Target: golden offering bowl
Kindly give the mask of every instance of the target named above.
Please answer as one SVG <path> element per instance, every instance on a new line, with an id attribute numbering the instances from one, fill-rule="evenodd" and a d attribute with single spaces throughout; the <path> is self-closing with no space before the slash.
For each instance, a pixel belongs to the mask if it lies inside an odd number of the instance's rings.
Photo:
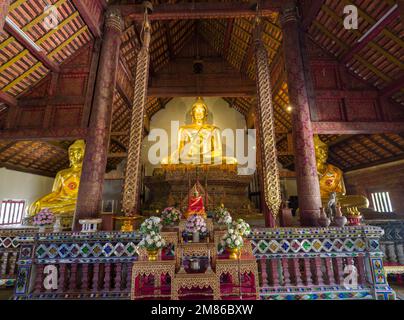
<path id="1" fill-rule="evenodd" d="M 137 220 L 142 218 L 143 217 L 139 215 L 135 215 L 133 216 L 114 216 L 113 218 L 118 221 L 122 221 L 122 225 L 120 231 L 123 232 L 133 232 L 134 230 L 134 222 Z"/>

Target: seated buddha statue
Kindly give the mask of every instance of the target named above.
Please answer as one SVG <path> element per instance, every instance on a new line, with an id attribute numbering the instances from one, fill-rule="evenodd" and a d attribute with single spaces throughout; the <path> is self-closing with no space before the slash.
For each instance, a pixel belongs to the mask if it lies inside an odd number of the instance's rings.
<path id="1" fill-rule="evenodd" d="M 70 163 L 70 168 L 59 171 L 56 176 L 53 185 L 52 192 L 42 197 L 30 205 L 28 212 L 29 216 L 34 216 L 44 208 L 48 208 L 53 214 L 58 215 L 62 214 L 73 215 L 76 205 L 80 180 L 85 149 L 85 142 L 82 140 L 77 140 L 68 148 L 68 155 Z"/>
<path id="2" fill-rule="evenodd" d="M 233 165 L 237 165 L 237 161 L 235 158 L 227 157 L 223 157 L 222 150 L 221 132 L 218 127 L 206 123 L 208 112 L 208 108 L 203 99 L 199 97 L 192 107 L 191 113 L 192 117 L 192 124 L 181 126 L 178 133 L 178 148 L 170 156 L 163 159 L 161 163 L 163 165 L 179 164 L 196 165 L 202 164 L 209 165 L 220 165 L 224 164 Z"/>
<path id="3" fill-rule="evenodd" d="M 203 198 L 199 193 L 196 187 L 196 185 L 193 189 L 193 193 L 192 194 L 189 198 L 188 204 L 188 208 L 184 215 L 185 219 L 193 215 L 201 215 L 205 218 L 206 218 L 206 214 L 204 205 Z"/>
<path id="4" fill-rule="evenodd" d="M 343 173 L 341 169 L 331 164 L 327 163 L 328 155 L 328 145 L 323 142 L 316 134 L 314 139 L 317 169 L 319 180 L 322 203 L 324 208 L 326 207 L 332 193 L 335 192 L 337 204 L 341 206 L 343 212 L 353 215 L 360 215 L 358 208 L 369 208 L 369 202 L 367 198 L 361 195 L 346 195 L 346 191 L 343 179 Z"/>

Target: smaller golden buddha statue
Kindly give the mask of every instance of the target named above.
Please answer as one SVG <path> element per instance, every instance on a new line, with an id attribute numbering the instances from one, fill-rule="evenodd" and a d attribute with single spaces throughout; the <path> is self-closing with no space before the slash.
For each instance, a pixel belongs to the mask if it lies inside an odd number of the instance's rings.
<path id="1" fill-rule="evenodd" d="M 200 215 L 206 218 L 206 214 L 204 205 L 203 198 L 199 193 L 197 189 L 196 184 L 193 189 L 192 194 L 189 198 L 188 204 L 188 208 L 184 215 L 185 219 L 193 215 Z"/>
<path id="2" fill-rule="evenodd" d="M 336 201 L 338 205 L 340 205 L 344 213 L 351 215 L 360 215 L 358 208 L 369 208 L 369 202 L 366 197 L 359 195 L 346 195 L 346 191 L 343 179 L 343 173 L 341 169 L 331 164 L 327 163 L 328 155 L 328 145 L 323 142 L 316 134 L 314 139 L 317 169 L 319 178 L 321 200 L 322 198 L 323 207 L 326 207 L 332 193 L 336 192 Z"/>
<path id="3" fill-rule="evenodd" d="M 84 158 L 85 146 L 84 140 L 77 140 L 69 147 L 68 152 L 70 168 L 59 171 L 56 175 L 51 193 L 39 199 L 30 205 L 28 212 L 29 216 L 34 216 L 44 208 L 48 208 L 53 214 L 58 215 L 64 214 L 69 215 L 73 215 L 76 205 L 82 168 L 82 163 Z"/>
<path id="4" fill-rule="evenodd" d="M 196 102 L 193 104 L 191 112 L 192 118 L 192 124 L 181 126 L 178 133 L 178 149 L 173 152 L 169 157 L 163 159 L 161 163 L 163 165 L 179 164 L 194 165 L 220 165 L 224 164 L 231 165 L 237 165 L 237 161 L 235 158 L 227 157 L 223 157 L 222 150 L 221 132 L 218 127 L 206 123 L 208 114 L 208 108 L 204 101 L 201 97 L 198 97 Z"/>

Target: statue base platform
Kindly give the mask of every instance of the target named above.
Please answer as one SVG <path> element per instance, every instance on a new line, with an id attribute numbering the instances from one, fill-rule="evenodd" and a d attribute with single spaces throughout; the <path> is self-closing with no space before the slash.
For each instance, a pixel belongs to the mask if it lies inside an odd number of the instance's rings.
<path id="1" fill-rule="evenodd" d="M 209 166 L 198 169 L 198 174 L 195 169 L 189 169 L 185 166 L 178 166 L 177 168 L 173 167 L 169 169 L 155 169 L 152 176 L 146 176 L 143 181 L 149 190 L 149 194 L 143 210 L 144 215 L 160 213 L 166 206 L 177 206 L 183 212 L 187 211 L 188 200 L 188 193 L 190 189 L 198 180 L 202 188 L 206 189 L 208 197 L 203 191 L 205 209 L 208 214 L 222 204 L 230 211 L 233 217 L 241 216 L 245 217 L 252 216 L 256 218 L 262 218 L 262 215 L 248 197 L 248 187 L 252 180 L 253 176 L 238 175 L 236 170 L 227 170 L 219 166 Z"/>

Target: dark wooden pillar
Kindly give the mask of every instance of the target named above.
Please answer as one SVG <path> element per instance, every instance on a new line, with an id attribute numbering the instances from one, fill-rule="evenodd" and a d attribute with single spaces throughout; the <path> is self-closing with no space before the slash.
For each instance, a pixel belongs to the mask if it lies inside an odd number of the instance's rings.
<path id="1" fill-rule="evenodd" d="M 81 228 L 78 223 L 79 219 L 90 218 L 96 218 L 100 216 L 104 176 L 106 168 L 109 139 L 109 135 L 111 124 L 113 97 L 116 79 L 116 73 L 118 68 L 119 52 L 121 42 L 122 22 L 122 18 L 119 11 L 115 10 L 109 10 L 106 14 L 102 46 L 96 83 L 88 133 L 86 141 L 86 149 L 81 178 L 75 217 L 74 229 L 78 230 Z"/>
<path id="2" fill-rule="evenodd" d="M 7 15 L 8 15 L 9 7 L 11 0 L 2 0 L 0 4 L 0 33 L 1 35 L 4 31 L 4 26 Z"/>
<path id="3" fill-rule="evenodd" d="M 315 226 L 320 213 L 321 201 L 319 185 L 317 173 L 312 126 L 310 115 L 309 100 L 307 92 L 307 85 L 305 81 L 305 73 L 301 47 L 300 42 L 300 36 L 299 21 L 295 5 L 290 5 L 282 9 L 281 20 L 283 35 L 285 62 L 287 74 L 289 97 L 292 108 L 292 118 L 296 176 L 297 182 L 301 223 L 304 226 Z"/>

